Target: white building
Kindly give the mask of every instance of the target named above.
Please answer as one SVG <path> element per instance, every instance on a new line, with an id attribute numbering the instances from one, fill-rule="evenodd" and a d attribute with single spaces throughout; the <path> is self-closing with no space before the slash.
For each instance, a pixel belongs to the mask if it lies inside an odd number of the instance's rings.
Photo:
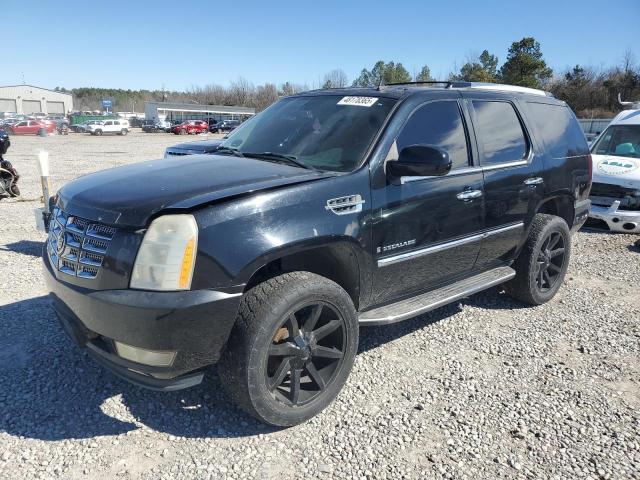
<path id="1" fill-rule="evenodd" d="M 28 115 L 28 114 L 41 113 L 49 115 L 65 115 L 73 110 L 73 99 L 70 93 L 59 92 L 29 85 L 18 85 L 14 86 L 0 86 L 0 112 L 9 112 Z"/>
<path id="2" fill-rule="evenodd" d="M 255 115 L 255 108 L 245 107 L 194 104 L 188 103 L 164 102 L 145 102 L 145 119 L 152 120 L 183 121 L 188 120 L 202 120 L 209 121 L 238 120 L 243 121 Z"/>

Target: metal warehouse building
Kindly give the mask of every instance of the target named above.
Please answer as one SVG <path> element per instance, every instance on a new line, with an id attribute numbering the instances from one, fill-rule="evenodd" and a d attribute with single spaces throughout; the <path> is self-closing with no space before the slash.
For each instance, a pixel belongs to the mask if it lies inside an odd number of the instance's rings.
<path id="1" fill-rule="evenodd" d="M 186 120 L 205 120 L 214 119 L 218 122 L 224 120 L 238 120 L 243 121 L 255 114 L 255 108 L 230 106 L 210 105 L 206 105 L 187 103 L 161 102 L 145 102 L 145 118 L 151 120 L 183 121 Z"/>
<path id="2" fill-rule="evenodd" d="M 71 93 L 65 93 L 28 85 L 19 85 L 15 86 L 0 86 L 0 112 L 8 112 L 27 115 L 37 113 L 42 113 L 50 115 L 65 115 L 73 110 L 73 99 Z"/>

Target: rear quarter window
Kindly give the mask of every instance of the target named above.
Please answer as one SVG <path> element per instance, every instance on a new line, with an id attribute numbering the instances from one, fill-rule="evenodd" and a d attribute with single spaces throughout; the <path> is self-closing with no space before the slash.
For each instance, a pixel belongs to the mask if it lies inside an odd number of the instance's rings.
<path id="1" fill-rule="evenodd" d="M 573 113 L 567 106 L 532 102 L 527 102 L 534 126 L 539 136 L 541 136 L 548 154 L 553 158 L 564 158 L 578 156 L 588 155 L 589 151 L 585 136 Z"/>

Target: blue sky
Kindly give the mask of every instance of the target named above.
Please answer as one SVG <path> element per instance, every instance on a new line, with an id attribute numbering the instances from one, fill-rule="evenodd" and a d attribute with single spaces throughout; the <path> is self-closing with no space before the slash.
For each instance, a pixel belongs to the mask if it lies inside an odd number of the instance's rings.
<path id="1" fill-rule="evenodd" d="M 342 68 L 351 80 L 365 67 L 370 68 L 378 59 L 400 61 L 412 73 L 427 63 L 435 77 L 443 78 L 456 66 L 462 65 L 468 56 L 487 49 L 504 61 L 511 42 L 532 35 L 541 43 L 545 59 L 554 70 L 559 71 L 576 64 L 606 66 L 619 62 L 628 48 L 640 63 L 640 0 L 527 1 L 459 0 L 454 2 L 394 1 L 381 3 L 352 1 L 261 1 L 209 2 L 185 0 L 118 1 L 26 1 L 3 0 L 1 8 L 4 66 L 0 70 L 0 85 L 26 83 L 49 88 L 60 86 L 69 88 L 85 86 L 137 89 L 141 88 L 183 90 L 193 85 L 216 83 L 224 85 L 242 76 L 254 84 L 290 81 L 316 86 L 324 74 L 333 68 Z"/>

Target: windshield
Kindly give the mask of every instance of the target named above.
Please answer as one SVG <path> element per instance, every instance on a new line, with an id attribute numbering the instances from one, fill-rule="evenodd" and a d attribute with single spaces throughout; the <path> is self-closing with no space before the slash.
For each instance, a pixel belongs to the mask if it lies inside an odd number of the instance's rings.
<path id="1" fill-rule="evenodd" d="M 627 157 L 640 158 L 640 125 L 613 125 L 606 129 L 592 149 L 592 153 L 599 155 L 609 155 Z"/>
<path id="2" fill-rule="evenodd" d="M 340 172 L 352 171 L 360 164 L 367 149 L 384 122 L 396 100 L 387 98 L 359 97 L 347 97 L 335 95 L 318 95 L 286 98 L 281 100 L 241 125 L 222 143 L 221 148 L 230 148 L 247 155 L 265 153 L 293 158 L 298 162 L 312 168 Z"/>

